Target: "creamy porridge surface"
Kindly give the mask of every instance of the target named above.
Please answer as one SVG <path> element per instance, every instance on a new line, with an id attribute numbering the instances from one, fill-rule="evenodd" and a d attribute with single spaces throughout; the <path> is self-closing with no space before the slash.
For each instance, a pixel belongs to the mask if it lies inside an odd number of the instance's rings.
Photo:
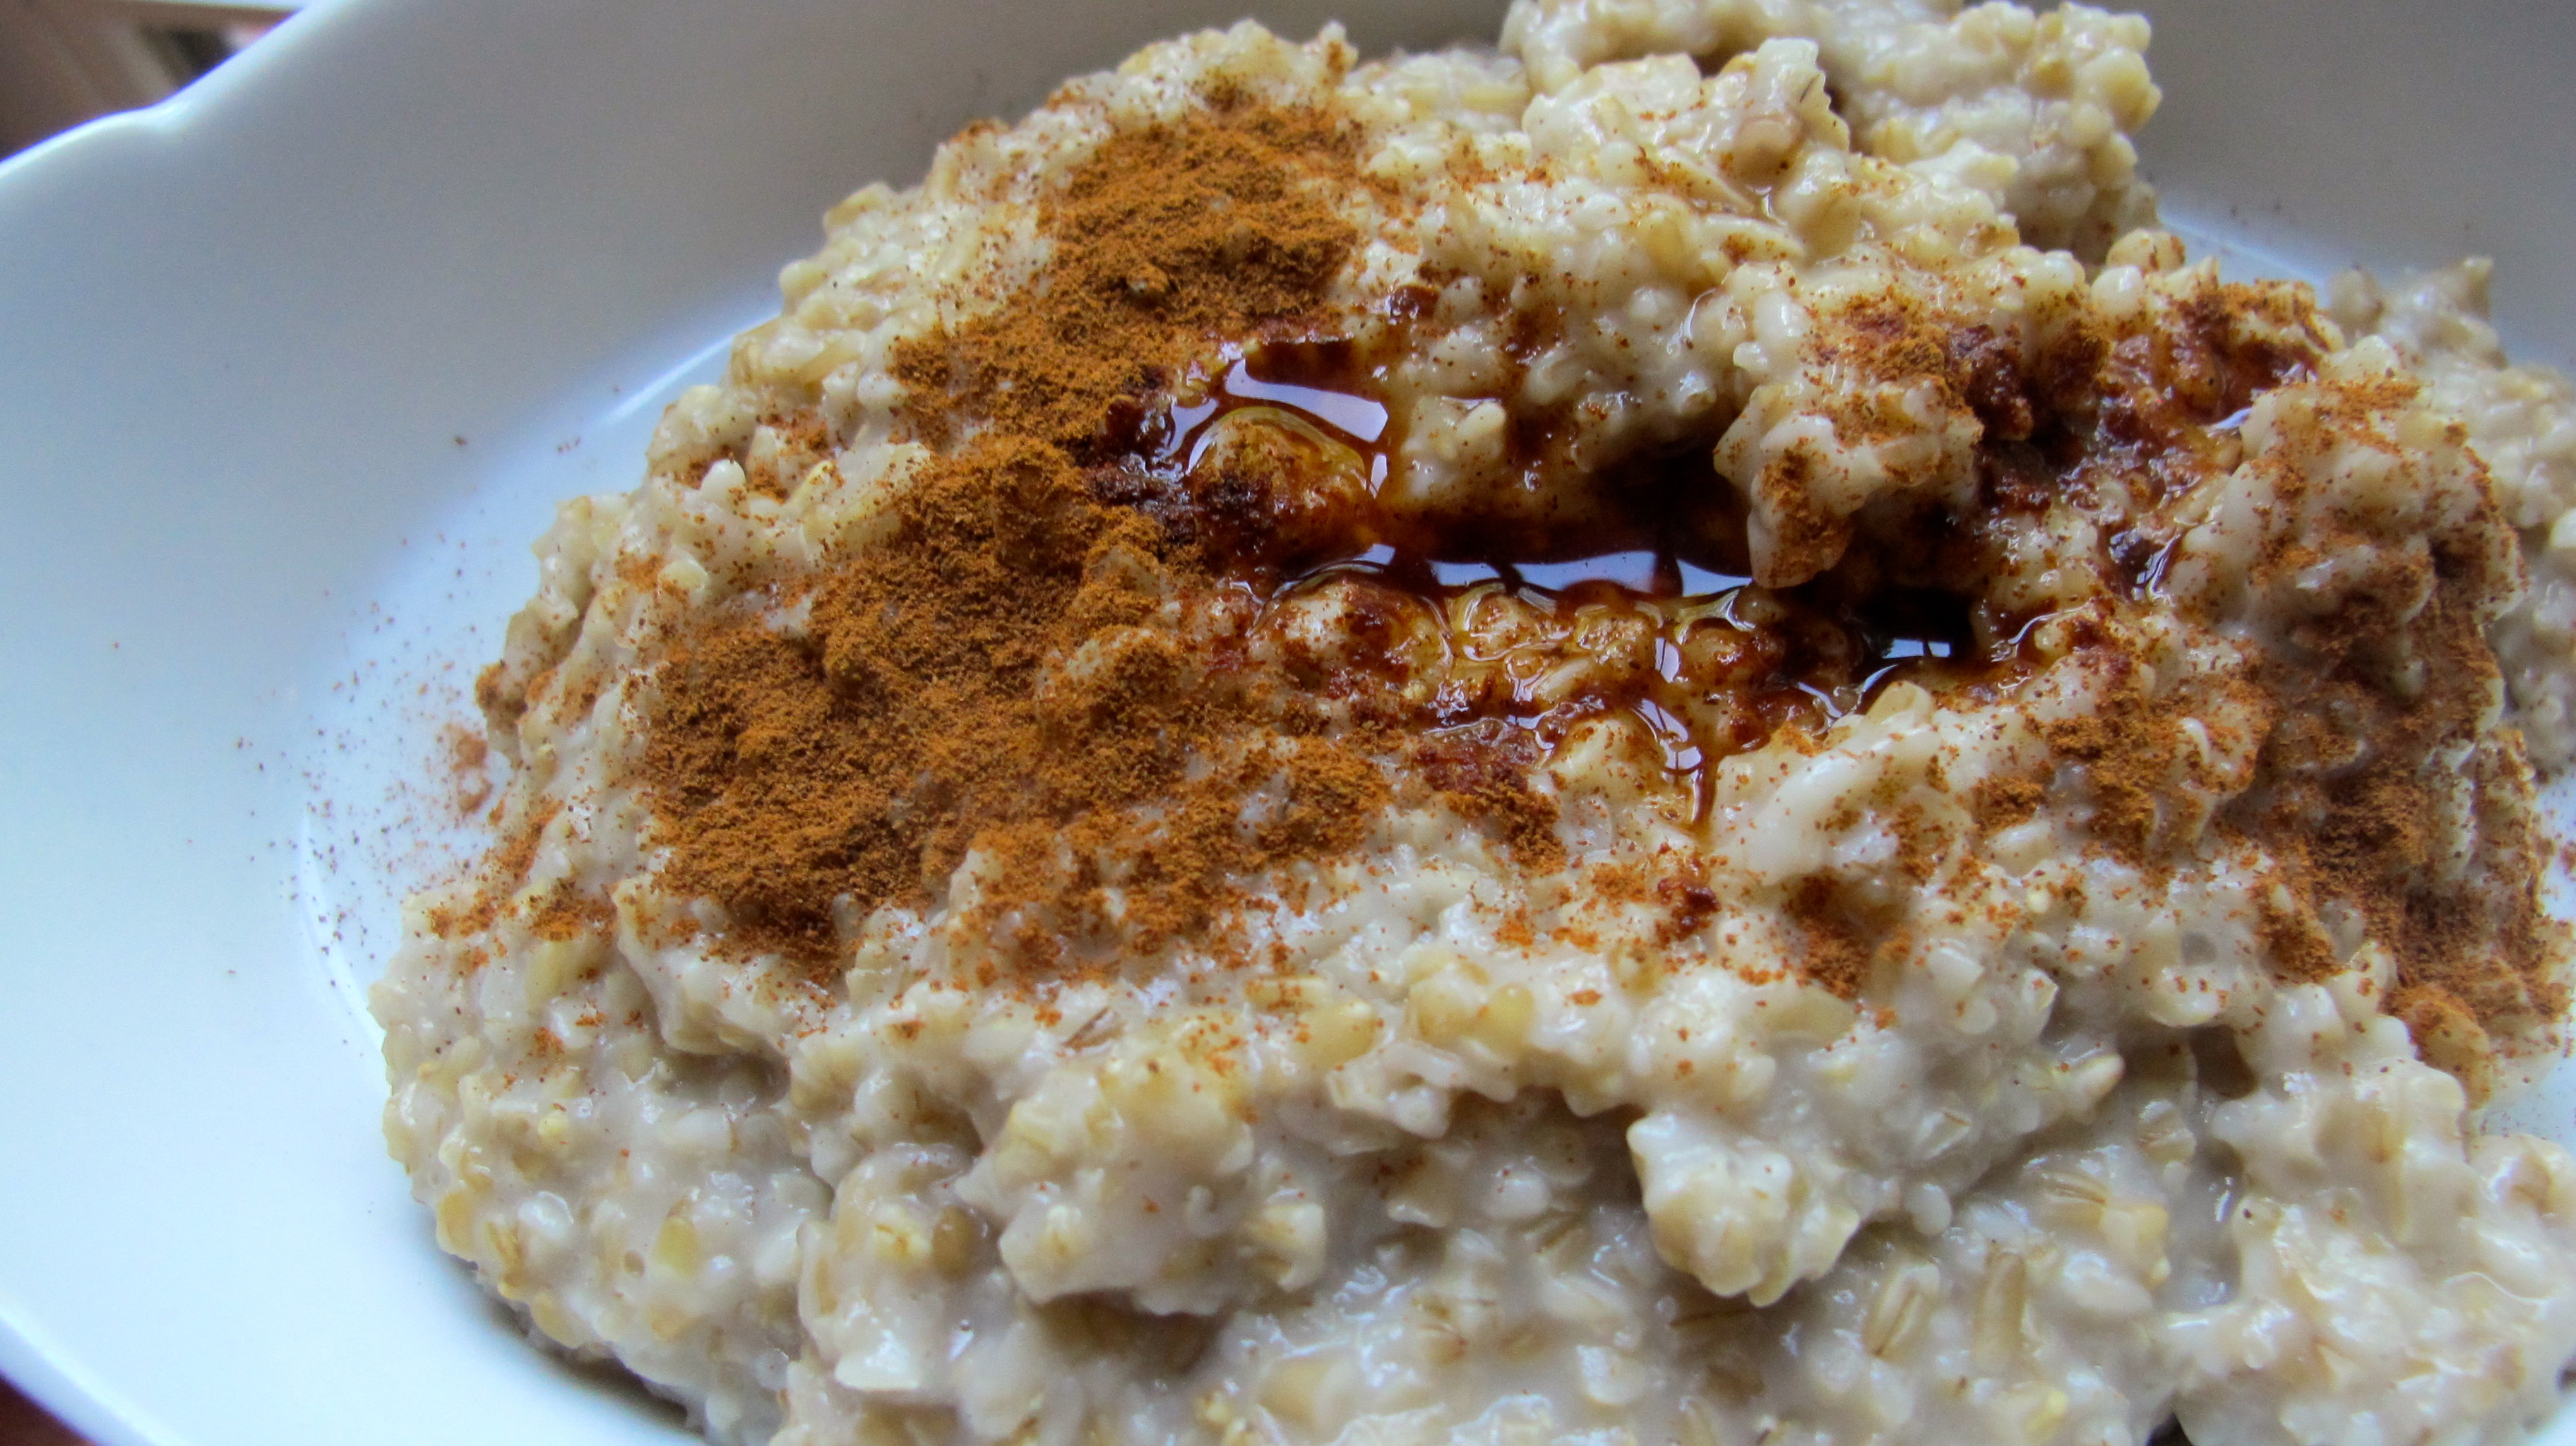
<path id="1" fill-rule="evenodd" d="M 563 1350 L 622 1363 L 725 1442 L 943 1442 L 2118 1443 L 2445 1443 L 2516 1440 L 2553 1407 L 2576 1344 L 2576 1166 L 2554 1145 L 2476 1129 L 2478 1107 L 2555 1060 L 2569 940 L 2541 910 L 2533 774 L 2576 758 L 2576 397 L 2556 374 L 2508 364 L 2483 317 L 2483 262 L 2393 285 L 2228 283 L 2160 229 L 2129 138 L 2157 106 L 2136 17 L 1920 0 L 1518 0 L 1497 47 L 1380 60 L 1243 26 L 1167 42 L 941 148 L 922 185 L 852 195 L 726 372 L 669 409 L 634 492 L 571 500 L 537 548 L 542 581 L 478 692 L 511 773 L 481 865 L 417 899 L 375 1007 L 388 1029 L 389 1137 L 446 1247 Z"/>

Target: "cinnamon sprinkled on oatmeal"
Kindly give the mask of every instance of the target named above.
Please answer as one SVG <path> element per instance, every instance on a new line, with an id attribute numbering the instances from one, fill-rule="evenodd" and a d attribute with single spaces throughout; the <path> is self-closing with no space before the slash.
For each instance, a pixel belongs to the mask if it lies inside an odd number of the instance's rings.
<path id="1" fill-rule="evenodd" d="M 387 1027 L 388 1133 L 447 1247 L 566 1349 L 625 1361 L 727 1444 L 1234 1446 L 1253 1440 L 1877 1443 L 1889 1432 L 2003 1446 L 2325 1435 L 2502 1443 L 2576 1360 L 2576 1163 L 2544 1143 L 2476 1133 L 2473 1109 L 2557 1048 L 2571 940 L 2542 908 L 2533 757 L 2576 759 L 2576 640 L 2563 644 L 2576 389 L 2489 356 L 2471 267 L 2406 294 L 2225 281 L 2156 225 L 2130 137 L 2154 107 L 2141 22 L 2074 7 L 1519 0 L 1501 46 L 1364 63 L 1335 32 L 1299 46 L 1248 25 L 1171 42 L 943 146 L 920 187 L 853 194 L 714 384 L 670 407 L 635 492 L 570 500 L 540 545 L 540 588 L 475 691 L 508 774 L 481 867 L 422 897 L 374 1004 Z"/>
<path id="2" fill-rule="evenodd" d="M 890 539 L 795 593 L 806 619 L 793 637 L 761 618 L 728 619 L 675 645 L 648 728 L 646 775 L 668 831 L 674 884 L 727 905 L 734 948 L 783 951 L 819 965 L 835 956 L 838 910 L 926 900 L 979 841 L 997 862 L 978 914 L 1003 932 L 1013 911 L 1051 902 L 1097 916 L 1107 868 L 1122 892 L 1122 920 L 1146 947 L 1204 930 L 1214 896 L 1231 879 L 1350 846 L 1390 787 L 1376 770 L 1332 743 L 1275 736 L 1260 681 L 1145 624 L 1186 597 L 1224 585 L 1193 540 L 1098 499 L 1084 469 L 1116 461 L 1123 436 L 1218 346 L 1322 326 L 1321 296 L 1355 235 L 1316 187 L 1350 184 L 1350 125 L 1319 110 L 1278 111 L 1223 97 L 1209 114 L 1111 137 L 1039 210 L 1052 255 L 1045 276 L 961 327 L 906 342 L 895 367 L 912 389 L 912 422 L 932 439 L 972 438 L 910 480 Z M 1280 817 L 1245 834 L 1233 815 L 1274 780 L 1285 786 Z"/>
<path id="3" fill-rule="evenodd" d="M 557 808 L 543 805 L 506 830 L 464 882 L 463 896 L 460 902 L 436 905 L 427 910 L 426 921 L 431 932 L 442 937 L 461 938 L 490 928 L 509 906 L 513 894 L 527 881 L 545 829 L 553 821 Z"/>
<path id="4" fill-rule="evenodd" d="M 1135 421 L 1178 382 L 1190 362 L 1206 362 L 1213 342 L 1297 336 L 1316 327 L 1324 288 L 1344 264 L 1358 237 L 1332 192 L 1355 185 L 1353 123 L 1325 109 L 1275 109 L 1220 90 L 1207 110 L 1179 121 L 1113 135 L 1041 205 L 1037 224 L 1051 246 L 1043 284 L 991 299 L 992 308 L 964 324 L 909 340 L 896 352 L 895 373 L 911 391 L 910 418 L 928 439 L 944 441 L 977 422 L 1090 461 L 1120 420 Z"/>
<path id="5" fill-rule="evenodd" d="M 493 789 L 488 770 L 490 755 L 489 745 L 481 735 L 458 724 L 450 724 L 441 731 L 442 764 L 446 774 L 447 786 L 445 797 L 450 809 L 461 818 L 473 818 L 491 802 Z"/>

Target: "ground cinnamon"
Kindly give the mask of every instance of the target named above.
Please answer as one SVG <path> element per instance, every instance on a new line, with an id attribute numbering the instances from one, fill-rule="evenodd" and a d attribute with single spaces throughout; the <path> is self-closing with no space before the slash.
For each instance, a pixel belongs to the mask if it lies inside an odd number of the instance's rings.
<path id="1" fill-rule="evenodd" d="M 2333 967 L 2310 920 L 2328 903 L 2352 910 L 2396 957 L 2399 1011 L 2417 1020 L 2466 1016 L 2500 1033 L 2555 1019 L 2567 1008 L 2567 985 L 2553 975 L 2550 936 L 2562 927 L 2547 918 L 2537 896 L 2541 853 L 2518 808 L 2490 805 L 2490 796 L 2518 789 L 2518 759 L 2468 747 L 2499 686 L 2496 662 L 2461 592 L 2467 578 L 2437 579 L 2421 612 L 2394 629 L 2382 615 L 2384 596 L 2366 596 L 2310 636 L 2320 646 L 2316 671 L 2276 682 L 2280 718 L 2262 749 L 2256 785 L 2230 820 L 2282 862 L 2301 923 L 2264 920 L 2280 966 L 2293 975 L 2315 975 Z M 2457 872 L 2441 857 L 2433 823 L 2448 807 L 2438 791 L 2465 790 L 2488 856 Z M 2422 665 L 2421 681 L 2401 692 L 2382 685 L 2378 651 L 2398 631 Z"/>
<path id="2" fill-rule="evenodd" d="M 908 429 L 935 454 L 902 491 L 893 533 L 748 612 L 700 620 L 672 645 L 651 704 L 643 771 L 674 891 L 722 902 L 732 922 L 720 945 L 827 965 L 854 910 L 938 900 L 969 852 L 980 855 L 965 916 L 1002 954 L 1062 971 L 1117 967 L 1116 953 L 1194 940 L 1217 950 L 1243 880 L 1351 849 L 1390 799 L 1440 797 L 1529 869 L 1563 865 L 1554 803 L 1531 782 L 1544 750 L 1528 730 L 1457 713 L 1415 716 L 1390 688 L 1334 714 L 1294 678 L 1268 676 L 1234 639 L 1189 631 L 1223 593 L 1275 585 L 1263 562 L 1309 553 L 1314 534 L 1270 488 L 1234 478 L 1216 502 L 1140 462 L 1173 398 L 1259 346 L 1330 338 L 1342 324 L 1328 297 L 1358 243 L 1345 203 L 1362 188 L 1351 121 L 1326 110 L 1268 108 L 1219 94 L 1189 118 L 1113 133 L 1038 209 L 1047 262 L 1037 278 L 896 349 Z M 2408 1017 L 2505 1023 L 2559 1009 L 2527 869 L 2491 868 L 2501 893 L 2431 882 L 2424 865 L 2425 760 L 2471 733 L 2494 666 L 2455 592 L 2480 590 L 2467 576 L 2432 579 L 2433 604 L 2406 616 L 2365 594 L 2250 680 L 2270 729 L 2255 785 L 2216 824 L 2279 862 L 2291 904 L 2253 922 L 2282 973 L 2305 978 L 2336 966 L 2319 910 L 2339 900 L 2395 952 Z M 2309 351 L 2240 341 L 2239 315 L 2299 321 L 2277 290 L 2217 287 L 2166 358 L 2088 333 L 2024 368 L 1993 334 L 1950 328 L 1902 298 L 1863 304 L 1828 360 L 1880 383 L 1929 378 L 1982 425 L 1996 507 L 2045 508 L 2052 489 L 2131 489 L 2141 510 L 2210 466 L 2210 426 L 2252 394 L 2307 372 Z M 2158 877 L 2175 867 L 2171 788 L 2190 763 L 2190 700 L 2160 696 L 2116 639 L 2114 599 L 2073 640 L 2112 671 L 2095 714 L 2042 727 L 2051 762 L 2032 777 L 1987 779 L 1968 799 L 1976 839 L 2032 817 L 2061 788 L 2088 809 L 2091 843 Z M 1883 921 L 1820 876 L 1786 899 L 1808 978 L 1854 998 L 1885 947 Z M 2347 654 L 2400 628 L 2429 665 L 2421 697 L 2390 696 Z M 1867 591 L 1887 566 L 1838 524 L 1823 588 Z M 1938 874 L 1945 839 L 1917 817 L 1900 823 L 1902 871 L 1919 885 Z M 2170 538 L 2139 533 L 2106 544 L 2143 599 Z M 2320 768 L 2301 740 L 2350 737 L 2357 716 L 2369 747 L 2353 766 Z M 818 415 L 772 417 L 801 458 L 830 450 Z M 1853 413 L 1836 425 L 1864 438 L 1896 421 Z"/>
<path id="3" fill-rule="evenodd" d="M 1221 566 L 1165 524 L 1104 500 L 1094 472 L 1132 439 L 1123 433 L 1220 348 L 1327 327 L 1326 290 L 1357 239 L 1331 191 L 1352 184 L 1350 125 L 1325 111 L 1269 109 L 1218 96 L 1205 114 L 1112 136 L 1040 210 L 1051 259 L 1041 279 L 964 324 L 915 339 L 897 353 L 913 430 L 944 452 L 906 487 L 894 536 L 824 570 L 800 591 L 807 622 L 793 635 L 752 616 L 694 629 L 672 649 L 649 721 L 644 772 L 669 847 L 672 886 L 725 903 L 733 919 L 728 946 L 828 961 L 840 910 L 932 898 L 971 847 L 984 849 L 977 921 L 994 937 L 1044 955 L 1114 926 L 1144 949 L 1204 931 L 1228 882 L 1269 866 L 1351 847 L 1391 790 L 1384 772 L 1347 746 L 1287 729 L 1240 670 L 1148 622 L 1224 583 Z M 1258 827 L 1238 826 L 1248 798 L 1276 804 Z"/>
<path id="4" fill-rule="evenodd" d="M 1041 209 L 1040 230 L 1052 247 L 1042 286 L 1022 289 L 971 322 L 910 339 L 895 352 L 895 373 L 912 393 L 912 423 L 926 440 L 945 444 L 973 424 L 1054 446 L 1083 461 L 1120 442 L 1115 422 L 1140 418 L 1150 398 L 1177 382 L 1188 362 L 1208 359 L 1212 340 L 1245 344 L 1312 331 L 1321 323 L 1321 296 L 1358 241 L 1335 192 L 1355 186 L 1356 129 L 1347 118 L 1314 108 L 1267 108 L 1220 95 L 1210 111 L 1188 120 L 1114 134 Z"/>

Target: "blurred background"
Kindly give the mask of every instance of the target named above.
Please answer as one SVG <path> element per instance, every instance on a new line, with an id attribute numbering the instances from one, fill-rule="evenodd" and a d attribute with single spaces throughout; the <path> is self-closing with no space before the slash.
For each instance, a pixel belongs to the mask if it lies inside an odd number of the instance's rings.
<path id="1" fill-rule="evenodd" d="M 195 81 L 255 42 L 296 8 L 295 0 L 252 0 L 222 4 L 181 3 L 177 0 L 0 0 L 0 155 L 10 154 L 97 115 L 152 104 Z"/>
<path id="2" fill-rule="evenodd" d="M 63 1427 L 0 1381 L 0 1446 L 85 1446 L 84 1440 Z"/>

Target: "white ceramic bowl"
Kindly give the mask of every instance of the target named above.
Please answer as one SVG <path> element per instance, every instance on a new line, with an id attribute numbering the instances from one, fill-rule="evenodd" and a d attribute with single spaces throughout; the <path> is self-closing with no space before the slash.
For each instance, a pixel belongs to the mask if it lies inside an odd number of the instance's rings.
<path id="1" fill-rule="evenodd" d="M 0 169 L 0 1025 L 0 1369 L 109 1446 L 681 1441 L 675 1416 L 529 1348 L 434 1247 L 377 1135 L 382 1079 L 360 989 L 387 950 L 395 892 L 440 857 L 436 737 L 533 576 L 524 550 L 560 494 L 628 486 L 660 403 L 719 364 L 723 338 L 772 309 L 775 268 L 816 244 L 821 209 L 865 180 L 916 178 L 934 141 L 975 115 L 1025 109 L 1063 75 L 1108 64 L 1152 37 L 1236 17 L 1246 0 L 763 0 L 569 0 L 540 6 L 353 0 L 312 11 L 168 106 L 90 126 Z M 2245 267 L 2314 275 L 2353 260 L 2394 268 L 2493 253 L 2506 335 L 2528 357 L 2576 363 L 2576 168 L 2566 164 L 2576 17 L 2560 0 L 2279 0 L 2152 3 L 2166 109 L 2146 147 L 2176 220 Z M 1301 34 L 1343 9 L 1365 48 L 1491 36 L 1500 0 L 1258 0 L 1261 19 Z M 2516 1126 L 2574 1135 L 2562 1083 L 2514 1108 Z"/>

